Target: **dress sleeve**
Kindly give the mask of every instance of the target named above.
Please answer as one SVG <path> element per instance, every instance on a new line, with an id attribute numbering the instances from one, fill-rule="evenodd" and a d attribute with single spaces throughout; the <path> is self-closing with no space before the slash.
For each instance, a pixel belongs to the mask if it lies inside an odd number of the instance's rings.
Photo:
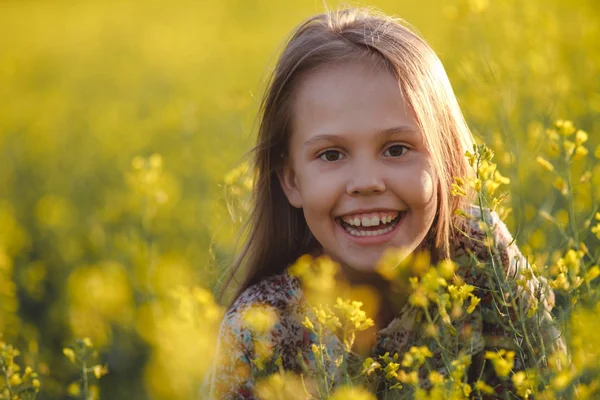
<path id="1" fill-rule="evenodd" d="M 252 336 L 250 331 L 243 323 L 240 313 L 234 310 L 228 312 L 222 322 L 220 328 L 216 354 L 209 379 L 208 388 L 208 398 L 212 400 L 254 399 L 253 391 L 254 385 L 252 373 L 253 368 L 252 359 Z"/>

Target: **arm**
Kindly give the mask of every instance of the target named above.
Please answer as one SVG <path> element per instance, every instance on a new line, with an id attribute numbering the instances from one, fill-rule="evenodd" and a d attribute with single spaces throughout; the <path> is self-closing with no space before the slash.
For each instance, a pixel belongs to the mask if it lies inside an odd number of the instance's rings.
<path id="1" fill-rule="evenodd" d="M 251 333 L 244 325 L 239 312 L 229 311 L 222 322 L 220 329 L 216 355 L 211 373 L 209 387 L 209 399 L 213 400 L 236 399 L 254 399 L 253 392 L 254 385 L 252 373 L 252 338 Z"/>
<path id="2" fill-rule="evenodd" d="M 467 282 L 479 288 L 478 296 L 482 299 L 480 304 L 483 322 L 482 329 L 486 351 L 494 351 L 504 349 L 515 351 L 513 373 L 533 367 L 545 368 L 547 356 L 558 350 L 564 350 L 566 347 L 551 313 L 554 302 L 554 295 L 545 278 L 536 276 L 532 267 L 518 248 L 506 226 L 493 211 L 480 212 L 479 208 L 473 207 L 468 211 L 472 216 L 463 226 L 464 232 L 459 234 L 455 251 L 461 260 L 462 274 Z M 476 372 L 474 378 L 479 379 L 478 372 L 485 368 L 481 379 L 501 390 L 509 389 L 496 376 L 483 351 L 473 359 L 472 369 Z"/>

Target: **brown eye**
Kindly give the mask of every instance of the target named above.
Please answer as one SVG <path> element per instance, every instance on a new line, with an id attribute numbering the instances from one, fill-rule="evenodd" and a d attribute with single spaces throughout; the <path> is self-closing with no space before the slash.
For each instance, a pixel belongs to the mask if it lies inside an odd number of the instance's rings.
<path id="1" fill-rule="evenodd" d="M 343 158 L 342 153 L 336 150 L 327 150 L 320 155 L 319 158 L 325 161 L 327 161 L 332 162 L 337 161 Z"/>
<path id="2" fill-rule="evenodd" d="M 389 153 L 389 156 L 394 157 L 398 157 L 402 155 L 407 151 L 408 151 L 408 147 L 403 145 L 392 145 L 394 146 L 390 146 L 386 151 L 385 154 Z"/>

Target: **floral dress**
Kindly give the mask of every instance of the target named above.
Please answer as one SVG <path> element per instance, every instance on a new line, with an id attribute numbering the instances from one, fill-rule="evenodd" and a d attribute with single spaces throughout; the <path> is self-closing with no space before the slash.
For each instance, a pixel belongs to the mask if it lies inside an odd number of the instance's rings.
<path id="1" fill-rule="evenodd" d="M 471 361 L 469 381 L 483 380 L 496 391 L 487 398 L 503 398 L 504 391 L 513 390 L 511 381 L 498 379 L 490 363 L 485 361 L 485 352 L 501 349 L 515 350 L 513 372 L 528 368 L 532 364 L 531 354 L 517 350 L 526 343 L 534 352 L 545 346 L 545 355 L 564 345 L 550 313 L 554 303 L 554 295 L 544 279 L 531 273 L 531 267 L 518 249 L 505 225 L 494 212 L 485 212 L 483 216 L 479 208 L 471 206 L 453 246 L 452 258 L 459 266 L 458 274 L 469 284 L 476 287 L 476 295 L 482 300 L 474 311 L 453 322 L 453 331 L 458 332 L 458 336 L 442 332 L 441 339 L 445 348 L 453 347 L 455 354 L 468 355 Z M 267 340 L 269 349 L 274 351 L 278 367 L 299 374 L 317 368 L 313 347 L 318 338 L 302 324 L 309 309 L 299 279 L 286 272 L 269 277 L 244 291 L 225 314 L 221 327 L 217 355 L 208 386 L 202 393 L 202 398 L 219 399 L 254 399 L 256 379 L 271 371 L 254 362 L 262 349 L 257 347 L 253 332 L 244 317 L 246 310 L 258 306 L 275 310 L 276 322 L 261 335 L 262 343 Z M 424 324 L 419 316 L 419 309 L 407 303 L 386 327 L 378 331 L 371 355 L 376 358 L 386 353 L 403 355 L 412 347 L 425 344 Z M 517 308 L 527 311 L 535 303 L 539 310 L 521 326 L 515 327 L 517 309 L 508 308 L 499 311 L 491 293 L 495 284 L 490 281 L 489 260 L 492 256 L 498 263 L 498 268 L 507 284 L 513 284 Z M 336 335 L 328 335 L 321 340 L 332 359 L 343 352 L 343 345 Z M 441 355 L 434 350 L 428 367 L 447 375 Z M 493 256 L 485 244 L 487 235 L 482 225 L 483 220 L 490 227 L 494 242 Z M 329 364 L 330 373 L 335 376 L 337 366 Z M 525 276 L 529 279 L 519 286 L 515 282 Z M 515 328 L 519 331 L 516 335 L 508 326 Z"/>

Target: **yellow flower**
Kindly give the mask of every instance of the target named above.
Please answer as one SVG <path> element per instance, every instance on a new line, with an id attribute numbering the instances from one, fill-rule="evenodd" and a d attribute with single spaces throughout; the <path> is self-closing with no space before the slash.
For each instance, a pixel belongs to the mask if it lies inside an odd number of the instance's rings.
<path id="1" fill-rule="evenodd" d="M 467 309 L 467 313 L 472 313 L 477 305 L 480 303 L 480 298 L 474 295 L 471 295 L 471 301 L 469 306 Z"/>
<path id="2" fill-rule="evenodd" d="M 573 153 L 575 151 L 575 147 L 576 147 L 575 143 L 571 141 L 566 139 L 563 143 L 563 146 L 567 155 L 567 157 L 570 157 Z"/>
<path id="3" fill-rule="evenodd" d="M 99 379 L 103 376 L 107 374 L 109 372 L 108 369 L 107 365 L 101 366 L 103 365 L 95 365 L 93 368 L 93 372 L 96 378 Z"/>
<path id="4" fill-rule="evenodd" d="M 458 265 L 453 261 L 449 259 L 445 259 L 447 260 L 442 260 L 438 265 L 438 270 L 440 275 L 445 279 L 449 279 L 453 277 L 455 271 L 458 269 Z"/>
<path id="5" fill-rule="evenodd" d="M 75 361 L 75 352 L 70 348 L 64 348 L 63 350 L 63 354 L 72 362 L 74 363 Z"/>
<path id="6" fill-rule="evenodd" d="M 332 400 L 376 400 L 375 395 L 369 392 L 362 388 L 358 387 L 351 387 L 345 386 L 337 389 L 329 399 Z"/>
<path id="7" fill-rule="evenodd" d="M 416 290 L 411 294 L 409 298 L 409 302 L 416 307 L 424 308 L 428 308 L 429 302 L 427 295 L 421 290 Z"/>
<path id="8" fill-rule="evenodd" d="M 573 157 L 574 160 L 578 160 L 583 158 L 587 156 L 588 154 L 588 150 L 586 147 L 582 146 L 577 146 L 575 149 L 575 151 Z"/>
<path id="9" fill-rule="evenodd" d="M 9 382 L 11 386 L 16 386 L 22 383 L 22 381 L 21 376 L 17 373 L 15 373 L 11 375 L 9 379 Z"/>
<path id="10" fill-rule="evenodd" d="M 242 316 L 243 320 L 247 325 L 250 330 L 259 335 L 264 335 L 271 330 L 278 320 L 277 312 L 272 307 L 264 306 L 252 306 L 245 311 Z"/>
<path id="11" fill-rule="evenodd" d="M 417 346 L 412 346 L 408 352 L 404 354 L 402 362 L 402 366 L 407 368 L 414 367 L 418 367 L 422 366 L 427 358 L 433 357 L 433 355 L 429 349 L 425 346 L 415 347 Z"/>
<path id="12" fill-rule="evenodd" d="M 398 369 L 399 371 L 400 364 L 394 362 L 390 362 L 385 366 L 384 371 L 385 375 L 387 379 L 396 378 L 398 377 Z"/>
<path id="13" fill-rule="evenodd" d="M 308 317 L 305 317 L 305 319 L 302 323 L 304 326 L 310 330 L 314 330 L 314 326 L 313 324 Z"/>
<path id="14" fill-rule="evenodd" d="M 551 385 L 556 391 L 560 391 L 566 388 L 570 383 L 572 379 L 571 373 L 568 371 L 564 371 L 562 372 L 561 372 L 552 380 Z"/>
<path id="15" fill-rule="evenodd" d="M 570 286 L 569 282 L 564 273 L 560 273 L 554 280 L 550 281 L 550 284 L 551 288 L 556 289 L 567 291 L 568 290 Z"/>
<path id="16" fill-rule="evenodd" d="M 536 162 L 545 169 L 550 172 L 554 171 L 554 167 L 549 161 L 544 158 L 540 156 L 539 155 L 536 159 Z"/>
<path id="17" fill-rule="evenodd" d="M 407 374 L 404 370 L 400 370 L 397 375 L 397 379 L 401 382 L 407 384 L 417 385 L 419 381 L 418 379 L 418 375 L 417 371 L 412 371 Z"/>
<path id="18" fill-rule="evenodd" d="M 555 122 L 555 126 L 560 134 L 564 136 L 569 136 L 573 134 L 576 130 L 572 121 L 566 120 L 558 120 Z"/>
<path id="19" fill-rule="evenodd" d="M 320 305 L 313 308 L 314 313 L 318 321 L 321 326 L 327 327 L 330 331 L 335 332 L 337 328 L 341 328 L 341 323 L 338 316 L 326 305 Z"/>
<path id="20" fill-rule="evenodd" d="M 588 140 L 588 135 L 585 131 L 581 130 L 577 130 L 575 138 L 575 143 L 578 145 L 580 145 L 584 143 Z"/>
<path id="21" fill-rule="evenodd" d="M 464 179 L 463 179 L 459 177 L 453 177 L 454 181 L 451 186 L 451 195 L 454 196 L 466 196 L 467 194 L 466 190 L 464 189 L 465 183 Z"/>
<path id="22" fill-rule="evenodd" d="M 73 382 L 67 387 L 67 391 L 70 396 L 75 397 L 80 397 L 81 395 L 81 390 L 80 386 L 77 382 Z"/>
<path id="23" fill-rule="evenodd" d="M 496 375 L 500 377 L 505 377 L 509 374 L 512 369 L 514 364 L 515 351 L 507 351 L 502 349 L 497 352 L 486 351 L 485 358 L 491 360 L 495 371 Z"/>
<path id="24" fill-rule="evenodd" d="M 351 323 L 353 328 L 358 331 L 363 331 L 374 325 L 374 321 L 370 318 L 367 317 L 365 312 L 361 309 L 363 302 L 346 300 L 344 301 L 338 297 L 336 301 L 336 305 L 334 307 L 341 312 L 342 319 Z"/>
<path id="25" fill-rule="evenodd" d="M 471 296 L 471 294 L 475 288 L 473 285 L 464 284 L 459 286 L 451 285 L 448 286 L 448 291 L 452 299 L 455 300 L 461 307 L 465 300 Z"/>
<path id="26" fill-rule="evenodd" d="M 600 159 L 600 145 L 598 145 L 595 150 L 594 152 L 594 156 L 599 159 Z"/>
<path id="27" fill-rule="evenodd" d="M 494 389 L 490 386 L 484 382 L 480 380 L 478 380 L 475 384 L 474 386 L 475 390 L 479 391 L 484 394 L 488 394 L 491 395 L 495 393 Z"/>
<path id="28" fill-rule="evenodd" d="M 368 375 L 366 376 L 370 376 L 375 370 L 381 369 L 381 364 L 370 357 L 369 357 L 364 360 L 363 364 L 362 373 Z"/>
<path id="29" fill-rule="evenodd" d="M 564 195 L 566 196 L 568 192 L 567 190 L 567 186 L 565 180 L 561 177 L 556 177 L 556 178 L 553 183 L 553 186 L 557 189 Z"/>
<path id="30" fill-rule="evenodd" d="M 532 389 L 534 384 L 533 380 L 529 377 L 526 372 L 522 371 L 517 371 L 511 378 L 514 386 L 517 391 L 517 394 L 524 399 L 528 399 L 531 394 L 533 393 Z"/>
<path id="31" fill-rule="evenodd" d="M 596 235 L 597 238 L 600 239 L 600 223 L 597 224 L 591 228 L 591 232 Z"/>
<path id="32" fill-rule="evenodd" d="M 277 400 L 281 399 L 292 400 L 302 400 L 313 397 L 305 390 L 305 386 L 303 380 L 298 376 L 288 372 L 282 374 L 276 373 L 258 381 L 256 385 L 256 395 L 259 400 Z"/>
<path id="33" fill-rule="evenodd" d="M 434 386 L 442 384 L 444 381 L 444 376 L 438 372 L 436 371 L 431 371 L 429 374 L 429 380 Z"/>

